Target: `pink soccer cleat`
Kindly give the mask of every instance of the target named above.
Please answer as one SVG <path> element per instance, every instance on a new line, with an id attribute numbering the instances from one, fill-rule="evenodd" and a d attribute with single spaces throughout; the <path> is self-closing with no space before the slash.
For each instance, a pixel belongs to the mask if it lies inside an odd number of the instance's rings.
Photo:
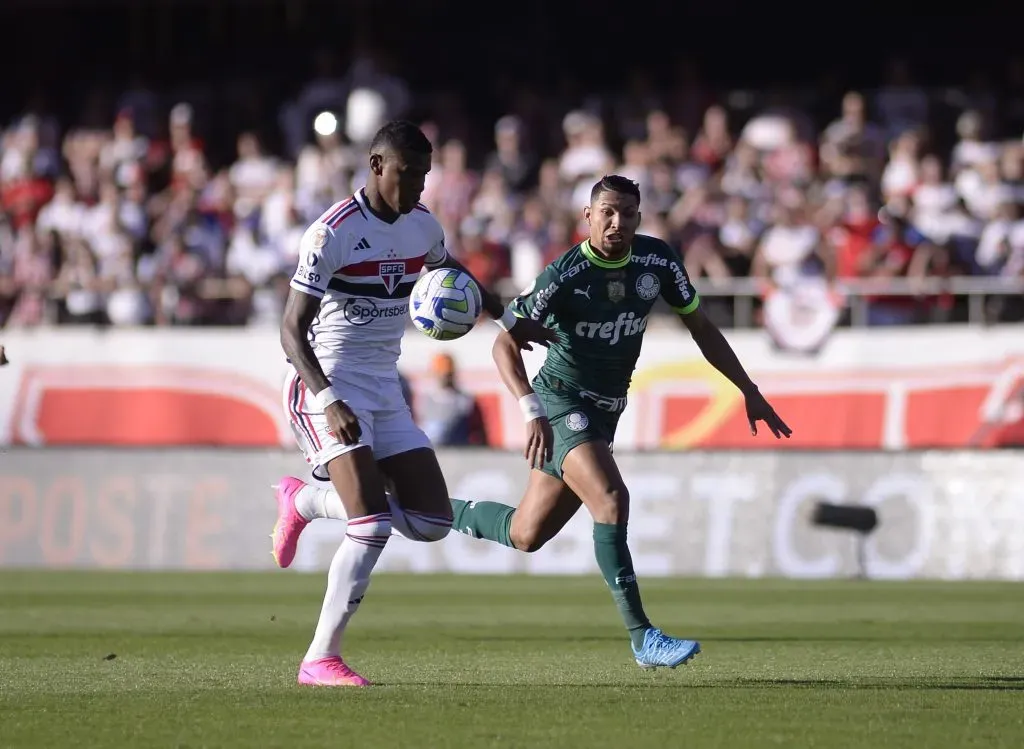
<path id="1" fill-rule="evenodd" d="M 309 522 L 298 513 L 295 504 L 295 495 L 307 485 L 298 478 L 288 476 L 281 479 L 275 487 L 278 510 L 278 518 L 271 535 L 273 543 L 272 555 L 280 568 L 288 568 L 295 557 L 299 536 Z"/>
<path id="2" fill-rule="evenodd" d="M 349 668 L 340 657 L 336 656 L 310 661 L 305 661 L 301 664 L 298 676 L 299 685 L 316 686 L 346 686 L 363 687 L 372 685 L 369 681 Z"/>

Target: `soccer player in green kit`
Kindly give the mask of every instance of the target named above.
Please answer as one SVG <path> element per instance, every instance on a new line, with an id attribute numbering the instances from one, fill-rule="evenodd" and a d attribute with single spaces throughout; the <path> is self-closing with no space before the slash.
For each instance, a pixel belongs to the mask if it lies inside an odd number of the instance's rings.
<path id="1" fill-rule="evenodd" d="M 652 625 L 644 611 L 627 541 L 629 493 L 612 455 L 612 445 L 651 310 L 659 295 L 680 315 L 707 361 L 735 384 L 744 395 L 751 433 L 757 435 L 756 423 L 762 420 L 777 439 L 792 432 L 759 392 L 720 331 L 708 320 L 677 252 L 660 239 L 636 234 L 641 219 L 639 187 L 631 179 L 612 175 L 595 184 L 585 215 L 591 236 L 546 267 L 532 285 L 510 304 L 514 314 L 547 324 L 559 334 L 537 376 L 529 381 L 518 344 L 505 333 L 498 334 L 492 353 L 506 387 L 519 399 L 527 424 L 528 437 L 525 455 L 532 470 L 526 492 L 517 509 L 497 502 L 453 500 L 453 530 L 528 552 L 536 551 L 559 532 L 584 504 L 594 519 L 593 538 L 597 563 L 629 632 L 635 661 L 643 668 L 676 667 L 700 653 L 699 642 L 667 636 Z"/>

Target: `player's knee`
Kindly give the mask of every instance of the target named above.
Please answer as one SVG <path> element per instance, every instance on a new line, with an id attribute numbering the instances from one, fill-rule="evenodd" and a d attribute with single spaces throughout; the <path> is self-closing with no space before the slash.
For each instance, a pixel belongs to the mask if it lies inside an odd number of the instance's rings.
<path id="1" fill-rule="evenodd" d="M 397 532 L 408 539 L 420 542 L 435 542 L 443 539 L 449 534 L 452 524 L 452 517 L 451 506 L 447 499 L 439 512 L 427 512 L 402 508 L 401 504 L 393 493 L 389 492 L 387 498 L 389 508 L 395 518 L 394 525 Z"/>
<path id="2" fill-rule="evenodd" d="M 517 550 L 529 553 L 537 551 L 543 547 L 550 538 L 541 525 L 525 524 L 520 525 L 513 522 L 509 535 L 513 545 Z"/>
<path id="3" fill-rule="evenodd" d="M 594 521 L 598 523 L 615 525 L 626 522 L 628 517 L 629 501 L 629 490 L 623 485 L 619 486 L 611 486 L 604 490 L 600 495 L 593 498 L 589 504 Z"/>
<path id="4" fill-rule="evenodd" d="M 405 515 L 407 523 L 411 531 L 411 537 L 421 542 L 434 542 L 442 540 L 450 533 L 452 525 L 452 518 L 441 515 L 436 515 L 411 511 L 406 511 Z"/>

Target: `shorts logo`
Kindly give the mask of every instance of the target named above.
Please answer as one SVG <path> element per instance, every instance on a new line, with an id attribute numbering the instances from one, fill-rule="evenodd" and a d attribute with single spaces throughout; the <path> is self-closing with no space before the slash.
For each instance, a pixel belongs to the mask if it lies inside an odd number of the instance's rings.
<path id="1" fill-rule="evenodd" d="M 607 291 L 609 300 L 614 303 L 621 302 L 625 297 L 625 284 L 620 281 L 609 281 L 607 285 Z"/>
<path id="2" fill-rule="evenodd" d="M 389 294 L 393 294 L 401 279 L 406 274 L 406 266 L 405 262 L 381 262 L 379 265 L 379 276 L 387 289 Z"/>
<path id="3" fill-rule="evenodd" d="M 660 282 L 654 274 L 648 273 L 644 273 L 637 279 L 636 286 L 636 291 L 641 298 L 646 301 L 650 301 L 656 298 L 660 292 Z"/>
<path id="4" fill-rule="evenodd" d="M 568 415 L 565 420 L 565 423 L 568 428 L 573 431 L 578 432 L 585 430 L 589 425 L 589 420 L 587 416 L 580 412 L 575 412 Z"/>

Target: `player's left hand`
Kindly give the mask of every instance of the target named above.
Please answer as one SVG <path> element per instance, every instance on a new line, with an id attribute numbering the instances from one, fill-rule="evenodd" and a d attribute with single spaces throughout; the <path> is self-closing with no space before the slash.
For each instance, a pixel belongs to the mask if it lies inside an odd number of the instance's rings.
<path id="1" fill-rule="evenodd" d="M 754 390 L 747 394 L 745 399 L 746 411 L 752 435 L 757 436 L 757 421 L 764 421 L 776 438 L 790 437 L 793 431 L 778 415 L 758 390 Z"/>
<path id="2" fill-rule="evenodd" d="M 524 456 L 532 469 L 540 470 L 544 463 L 552 459 L 554 440 L 553 431 L 549 421 L 546 417 L 539 417 L 527 423 L 527 442 L 524 452 Z"/>
<path id="3" fill-rule="evenodd" d="M 533 350 L 531 343 L 537 343 L 545 347 L 552 343 L 557 341 L 557 332 L 532 319 L 525 318 L 518 318 L 508 331 L 510 335 L 520 348 L 529 351 Z"/>

